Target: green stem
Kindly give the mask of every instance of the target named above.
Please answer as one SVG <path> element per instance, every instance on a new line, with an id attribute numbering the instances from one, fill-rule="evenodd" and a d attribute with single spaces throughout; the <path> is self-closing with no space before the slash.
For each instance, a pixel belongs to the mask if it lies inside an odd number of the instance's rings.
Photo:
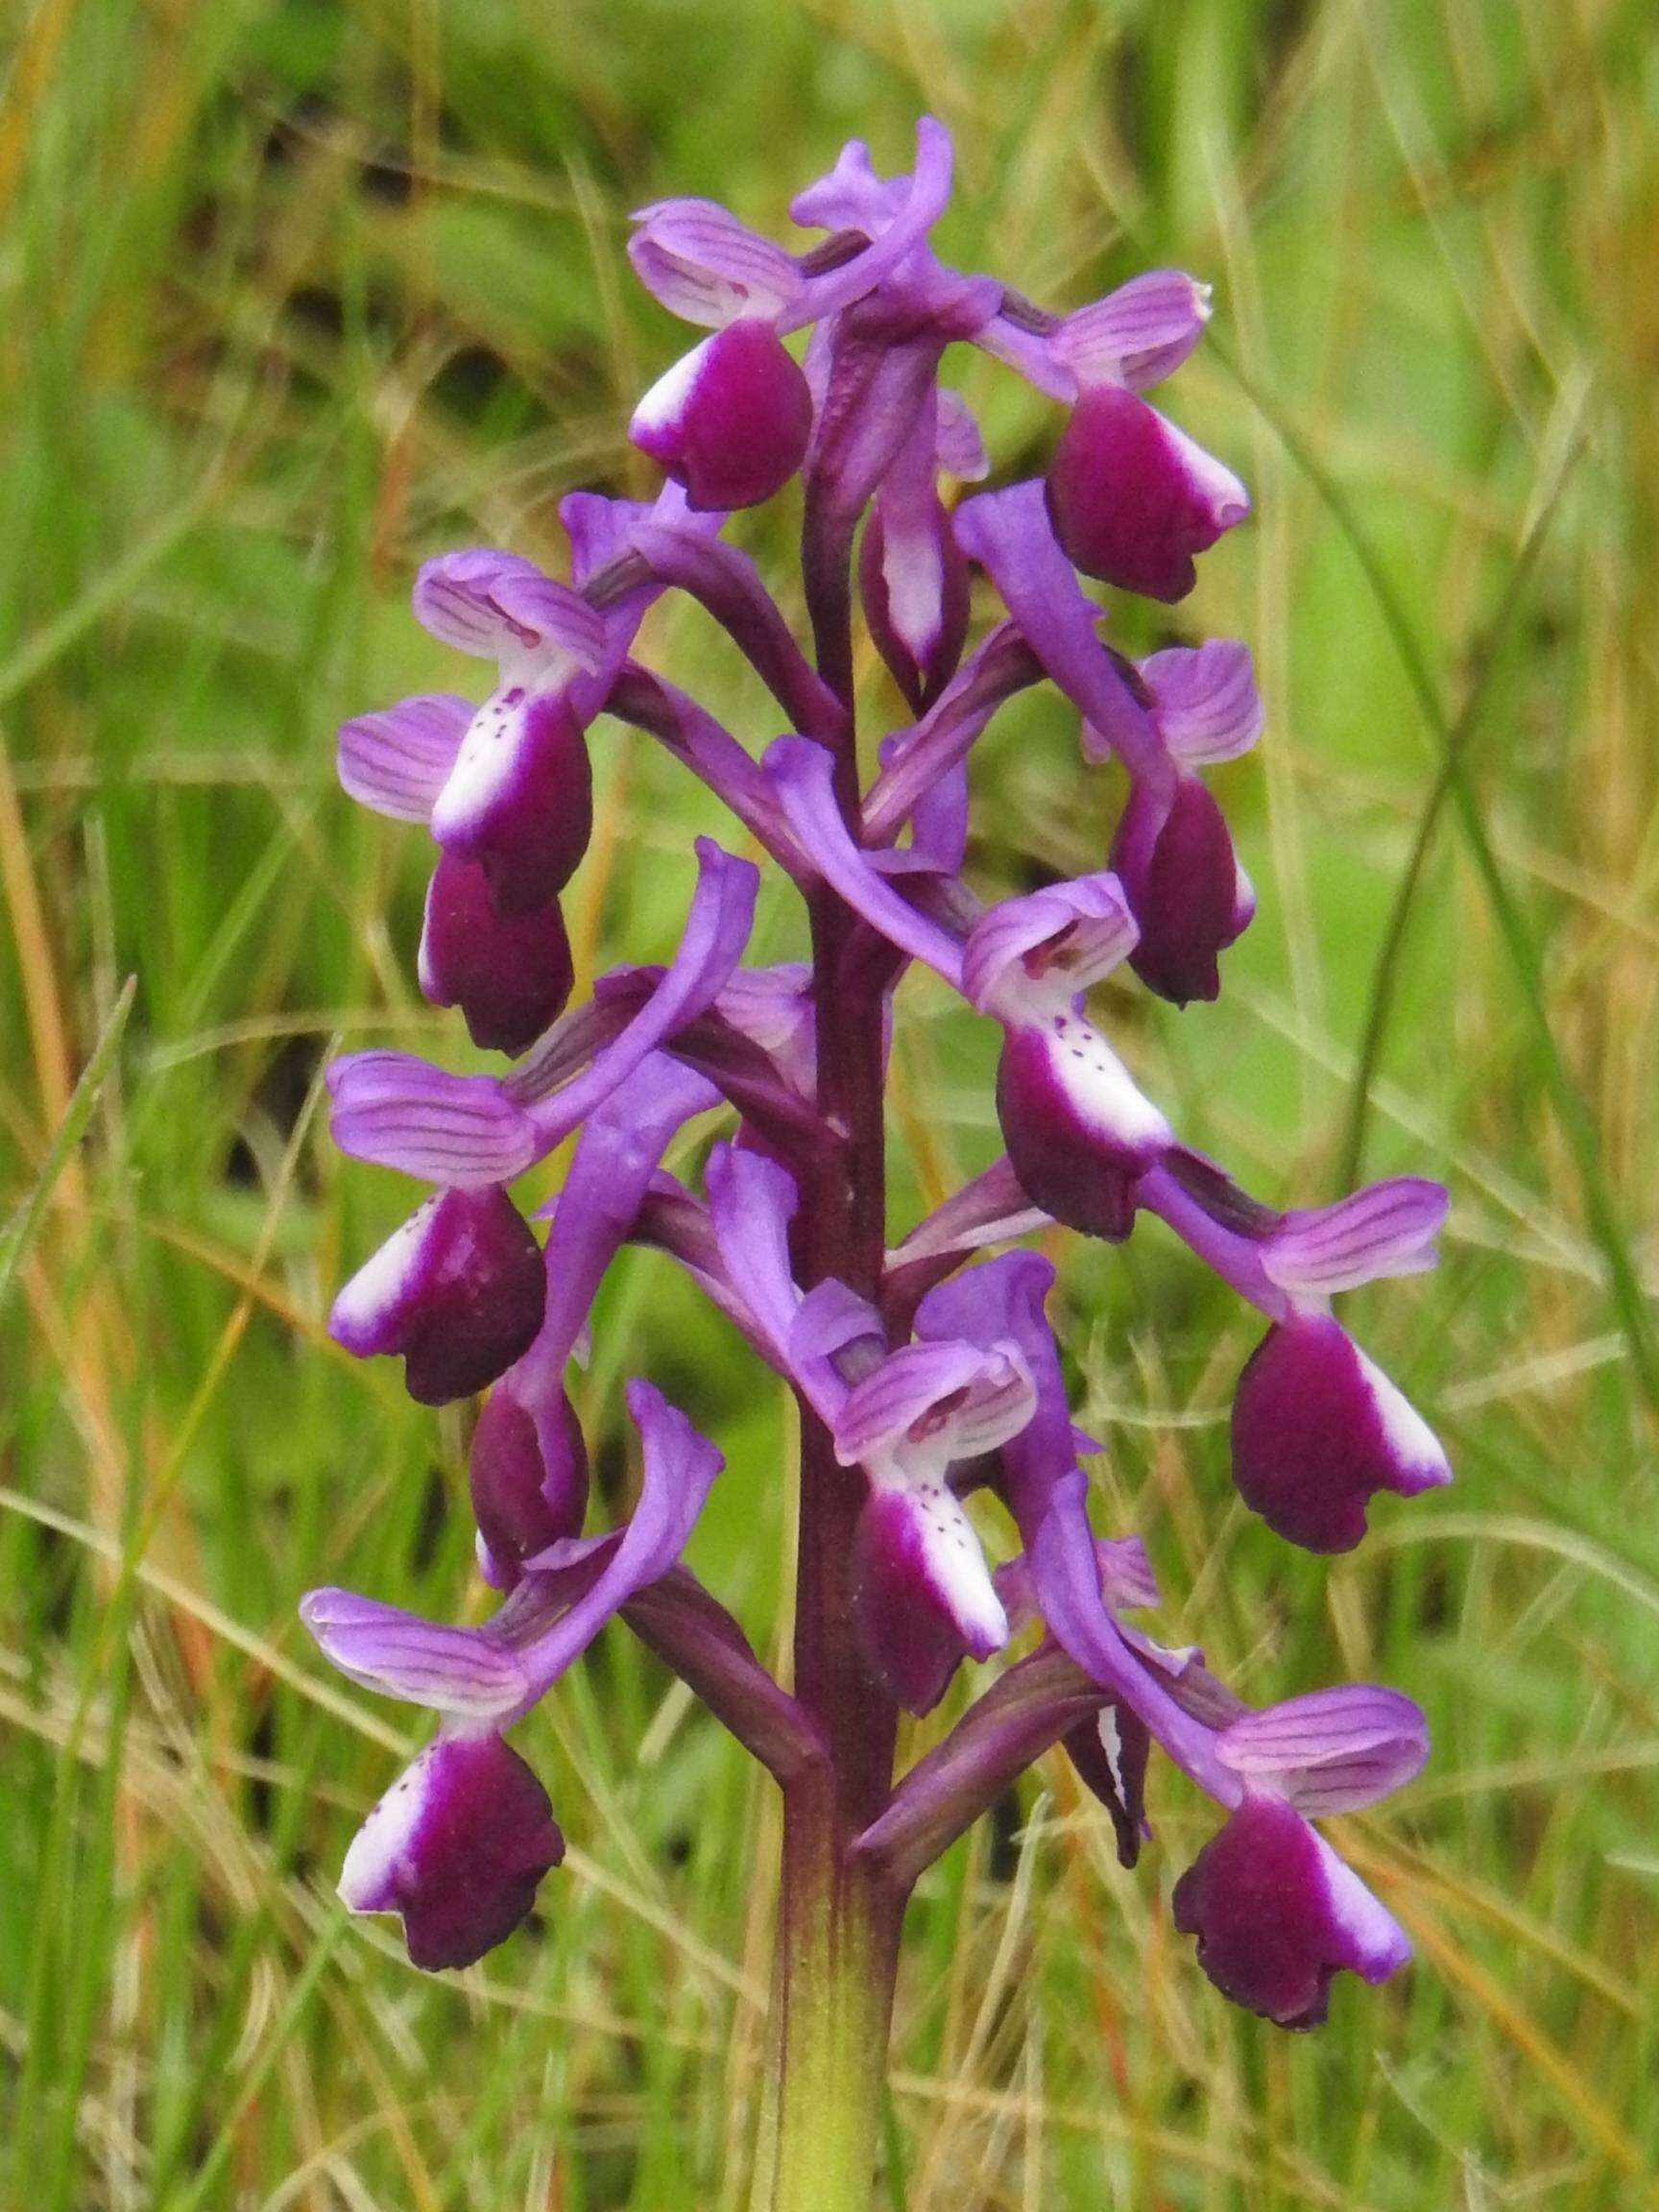
<path id="1" fill-rule="evenodd" d="M 776 2102 L 769 2155 L 757 2178 L 756 2212 L 869 2212 L 880 2139 L 888 2041 L 902 1900 L 869 1868 L 848 1864 L 829 1778 L 821 1788 L 809 1781 L 787 1794 L 773 2026 Z"/>

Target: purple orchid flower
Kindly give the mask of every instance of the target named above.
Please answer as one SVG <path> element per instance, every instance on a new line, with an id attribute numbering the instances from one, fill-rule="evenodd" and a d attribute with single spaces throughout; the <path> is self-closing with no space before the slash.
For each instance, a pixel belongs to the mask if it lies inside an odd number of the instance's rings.
<path id="1" fill-rule="evenodd" d="M 1075 1766 L 1111 1813 L 1125 1863 L 1134 1864 L 1145 1827 L 1144 1779 L 1148 1748 L 1157 1744 L 1234 1816 L 1177 1889 L 1177 1924 L 1200 1936 L 1200 1961 L 1229 1996 L 1291 2027 L 1322 2020 L 1331 1973 L 1342 1965 L 1380 1980 L 1407 1955 L 1395 1923 L 1299 1815 L 1364 1806 L 1411 1777 L 1428 1755 L 1427 1731 L 1417 1708 L 1396 1693 L 1354 1685 L 1251 1714 L 1209 1673 L 1196 1650 L 1171 1650 L 1118 1619 L 1118 1608 L 1158 1601 L 1144 1553 L 1094 1540 L 1057 1351 L 1043 1310 L 1054 1275 L 1050 1263 L 1028 1252 L 991 1261 L 929 1291 L 916 1313 L 919 1334 L 1018 1346 L 1036 1395 L 1032 1418 L 1002 1446 L 998 1482 L 1027 1549 L 1000 1579 L 1015 1611 L 1039 1616 L 1069 1657 L 1108 1695 L 1098 1713 L 1064 1738 Z M 1262 1861 L 1284 1857 L 1284 1876 L 1269 1875 Z M 1286 1962 L 1291 1954 L 1302 1962 L 1296 1980 Z M 1242 1876 L 1235 1894 L 1228 1870 Z"/>
<path id="2" fill-rule="evenodd" d="M 628 255 L 639 279 L 673 313 L 714 331 L 673 366 L 640 400 L 629 429 L 632 441 L 684 485 L 694 508 L 750 507 L 773 496 L 799 469 L 814 429 L 814 399 L 808 378 L 781 343 L 787 333 L 821 324 L 876 291 L 920 243 L 948 199 L 950 170 L 950 137 L 929 118 L 918 129 L 916 173 L 904 191 L 866 203 L 848 256 L 792 256 L 710 202 L 689 199 L 663 201 L 639 210 Z"/>
<path id="3" fill-rule="evenodd" d="M 637 1511 L 624 1531 L 585 1544 L 563 1540 L 525 1560 L 523 1577 L 494 1619 L 477 1630 L 447 1627 L 337 1589 L 315 1590 L 301 1603 L 301 1617 L 331 1663 L 360 1684 L 438 1711 L 445 1728 L 370 1815 L 348 1854 L 341 1894 L 354 1911 L 401 1912 L 412 1960 L 426 1966 L 468 1964 L 500 1941 L 529 1911 L 540 1877 L 563 1857 L 563 1841 L 544 1793 L 527 1766 L 500 1741 L 503 1730 L 524 1717 L 628 1600 L 673 1568 L 722 1459 L 719 1455 L 646 1382 L 628 1385 L 628 1407 L 644 1448 L 644 1473 Z"/>
<path id="4" fill-rule="evenodd" d="M 473 1393 L 494 1380 L 526 1347 L 541 1326 L 545 1287 L 540 1250 L 527 1225 L 501 1190 L 447 1190 L 432 1195 L 341 1290 L 330 1314 L 329 1331 L 345 1348 L 360 1356 L 394 1354 L 404 1357 L 408 1391 L 421 1403 L 437 1406 Z"/>
<path id="5" fill-rule="evenodd" d="M 1058 320 L 1031 310 L 1026 302 L 1007 303 L 983 343 L 1008 359 L 1043 389 L 1075 402 L 1051 459 L 1045 491 L 1057 536 L 1077 569 L 1128 590 L 1169 603 L 1187 596 L 1196 582 L 1194 558 L 1249 514 L 1249 496 L 1240 480 L 1139 396 L 1177 369 L 1197 343 L 1211 313 L 1209 289 L 1176 269 L 1141 274 L 1101 301 Z"/>
<path id="6" fill-rule="evenodd" d="M 1139 1197 L 1270 1320 L 1269 1332 L 1247 1363 L 1236 1391 L 1232 1423 L 1233 1473 L 1241 1496 L 1279 1534 L 1313 1551 L 1351 1550 L 1364 1535 L 1368 1501 L 1381 1489 L 1410 1497 L 1449 1482 L 1452 1471 L 1437 1438 L 1405 1395 L 1355 1343 L 1331 1313 L 1332 1296 L 1372 1281 L 1431 1267 L 1447 1209 L 1445 1190 L 1425 1179 L 1402 1176 L 1369 1187 L 1328 1208 L 1277 1214 L 1251 1205 L 1219 1172 L 1190 1155 L 1175 1157 L 1142 1185 Z"/>
<path id="7" fill-rule="evenodd" d="M 507 1741 L 613 1618 L 624 1623 L 780 1782 L 785 1813 L 771 2171 L 867 2173 L 901 1916 L 917 1875 L 1046 1751 L 1063 1748 L 1133 1865 L 1154 1837 L 1159 1752 L 1216 1805 L 1220 1825 L 1173 1886 L 1173 1918 L 1221 1992 L 1287 2029 L 1323 2020 L 1338 1971 L 1381 1982 L 1407 1956 L 1402 1929 L 1313 1824 L 1398 1789 L 1428 1755 L 1422 1714 L 1394 1690 L 1340 1685 L 1251 1708 L 1190 1647 L 1169 1647 L 1132 1618 L 1161 1601 L 1140 1540 L 1094 1531 L 1085 1460 L 1105 1448 L 1073 1424 L 1048 1306 L 1054 1267 L 1018 1240 L 1059 1225 L 1118 1244 L 1154 1214 L 1266 1320 L 1233 1403 L 1231 1474 L 1243 1500 L 1277 1535 L 1317 1552 L 1354 1545 L 1380 1492 L 1409 1499 L 1450 1477 L 1429 1426 L 1337 1321 L 1332 1301 L 1359 1284 L 1430 1266 L 1447 1203 L 1437 1185 L 1399 1176 L 1319 1209 L 1275 1210 L 1187 1146 L 1113 1037 L 1096 988 L 1143 986 L 1177 1006 L 1213 998 L 1256 902 L 1206 771 L 1255 744 L 1263 721 L 1247 647 L 1222 639 L 1126 659 L 1078 573 L 1166 602 L 1192 589 L 1196 558 L 1249 510 L 1244 488 L 1141 397 L 1187 359 L 1209 317 L 1209 292 L 1180 271 L 1155 271 L 1062 318 L 933 252 L 952 168 L 948 133 L 925 118 L 909 175 L 881 177 L 856 142 L 791 207 L 821 241 L 791 252 L 709 201 L 664 200 L 641 211 L 628 257 L 658 301 L 708 333 L 640 401 L 631 435 L 672 479 L 651 503 L 568 494 L 569 583 L 502 550 L 443 555 L 420 570 L 416 614 L 445 643 L 496 664 L 487 702 L 431 693 L 347 724 L 338 757 L 348 791 L 438 845 L 418 961 L 422 990 L 513 1066 L 465 1074 L 389 1049 L 352 1052 L 327 1070 L 340 1148 L 433 1186 L 422 1206 L 340 1291 L 329 1326 L 352 1353 L 401 1355 L 410 1392 L 436 1405 L 490 1387 L 468 1454 L 479 1575 L 500 1600 L 480 1625 L 447 1625 L 331 1588 L 301 1608 L 324 1654 L 357 1684 L 435 1711 L 439 1733 L 368 1818 L 347 1856 L 341 1891 L 353 1910 L 398 1911 L 417 1965 L 467 1964 L 517 1928 L 565 1847 L 541 1783 Z M 795 1398 L 802 1440 L 793 1686 L 785 1691 L 682 1557 L 721 1455 L 644 1381 L 625 1391 L 642 1462 L 637 1506 L 623 1526 L 589 1535 L 589 1437 L 615 1412 L 571 1382 L 605 1270 L 632 1243 L 676 1264 Z M 589 746 L 603 716 L 643 733 L 716 796 L 804 907 L 804 957 L 745 967 L 760 869 L 704 838 L 681 943 L 665 967 L 613 967 L 577 1002 L 560 900 L 591 832 Z M 968 878 L 973 747 L 1008 699 L 1046 681 L 1072 707 L 1084 771 L 1116 762 L 1127 784 L 1106 869 L 988 903 Z M 889 1244 L 883 1104 L 898 991 L 918 964 L 997 1029 L 1000 1158 Z M 1070 410 L 1043 473 L 951 503 L 942 485 L 989 473 L 976 424 L 940 369 L 955 344 L 977 345 Z M 785 726 L 744 740 L 634 652 L 647 607 L 670 590 L 696 600 L 758 677 Z M 801 478 L 806 646 L 725 522 Z M 910 719 L 860 749 L 854 600 Z M 899 1714 L 930 1714 L 955 1695 L 964 1708 L 896 1783 Z M 559 1192 L 528 1219 L 508 1192 L 576 1135 Z M 970 564 L 1003 612 L 970 643 Z"/>

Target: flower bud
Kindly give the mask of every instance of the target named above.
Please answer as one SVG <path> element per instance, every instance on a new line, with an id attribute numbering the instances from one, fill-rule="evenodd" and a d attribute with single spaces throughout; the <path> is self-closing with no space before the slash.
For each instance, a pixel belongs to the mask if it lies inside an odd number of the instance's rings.
<path id="1" fill-rule="evenodd" d="M 912 710 L 921 715 L 938 696 L 959 664 L 970 625 L 969 570 L 936 494 L 917 527 L 895 526 L 878 493 L 864 529 L 857 561 L 861 600 L 873 640 Z"/>
<path id="2" fill-rule="evenodd" d="M 1132 791 L 1112 848 L 1112 864 L 1126 892 L 1140 933 L 1129 963 L 1148 988 L 1180 1007 L 1194 999 L 1214 1000 L 1219 992 L 1218 953 L 1240 936 L 1254 915 L 1254 895 L 1238 863 L 1226 821 L 1211 792 L 1193 776 L 1181 774 L 1166 812 L 1138 785 Z"/>
<path id="3" fill-rule="evenodd" d="M 405 1381 L 411 1396 L 423 1405 L 442 1405 L 483 1389 L 524 1354 L 541 1324 L 545 1297 L 545 1271 L 537 1238 L 502 1189 L 487 1188 L 435 1192 L 343 1287 L 330 1313 L 329 1334 L 357 1357 L 394 1353 L 405 1358 Z"/>
<path id="4" fill-rule="evenodd" d="M 747 316 L 715 332 L 676 362 L 641 398 L 630 425 L 630 440 L 685 487 L 692 509 L 720 511 L 757 505 L 775 494 L 802 466 L 812 425 L 812 397 L 805 375 L 768 321 Z"/>
<path id="5" fill-rule="evenodd" d="M 399 1912 L 411 1962 L 426 1971 L 469 1966 L 506 1938 L 530 1911 L 541 1878 L 564 1858 L 565 1844 L 546 1793 L 530 1767 L 497 1735 L 441 1736 L 425 1748 L 370 1814 L 348 1851 L 339 1884 L 340 1896 L 352 1912 Z"/>
<path id="6" fill-rule="evenodd" d="M 481 866 L 497 914 L 516 917 L 544 907 L 565 886 L 587 849 L 592 830 L 592 783 L 584 728 L 565 691 L 531 692 L 516 683 L 495 693 L 477 712 L 433 808 L 431 833 L 448 855 Z"/>
<path id="7" fill-rule="evenodd" d="M 1286 1802 L 1269 1795 L 1247 1791 L 1242 1802 L 1176 1884 L 1172 1903 L 1176 1929 L 1196 1937 L 1198 1963 L 1217 1988 L 1233 2002 L 1287 2029 L 1310 2029 L 1324 2023 L 1334 1973 L 1346 1968 L 1373 1984 L 1382 1982 L 1408 1959 L 1410 1946 L 1393 1918 L 1331 1847 Z"/>
<path id="8" fill-rule="evenodd" d="M 1352 1550 L 1365 1534 L 1367 1502 L 1380 1488 L 1409 1496 L 1451 1480 L 1449 1465 L 1437 1439 L 1407 1399 L 1328 1314 L 1297 1313 L 1268 1332 L 1239 1375 L 1232 1413 L 1233 1477 L 1241 1497 L 1282 1537 L 1315 1552 Z"/>
<path id="9" fill-rule="evenodd" d="M 1074 565 L 1094 578 L 1165 602 L 1176 602 L 1191 591 L 1196 580 L 1194 558 L 1249 513 L 1249 497 L 1238 478 L 1132 392 L 1115 384 L 1101 383 L 1085 390 L 1057 443 L 1047 475 L 1047 503 L 1056 535 Z"/>
<path id="10" fill-rule="evenodd" d="M 525 1403 L 508 1377 L 489 1397 L 474 1430 L 469 1458 L 469 1484 L 473 1511 L 498 1588 L 517 1582 L 520 1563 L 558 1541 L 579 1535 L 585 1515 L 589 1483 L 589 1462 L 583 1432 L 567 1395 L 562 1389 L 547 1408 Z"/>
<path id="11" fill-rule="evenodd" d="M 421 990 L 434 1005 L 461 1007 L 473 1044 L 520 1054 L 566 1006 L 574 979 L 570 947 L 558 900 L 519 914 L 498 915 L 482 867 L 445 853 L 440 857 L 428 888 L 418 964 Z"/>

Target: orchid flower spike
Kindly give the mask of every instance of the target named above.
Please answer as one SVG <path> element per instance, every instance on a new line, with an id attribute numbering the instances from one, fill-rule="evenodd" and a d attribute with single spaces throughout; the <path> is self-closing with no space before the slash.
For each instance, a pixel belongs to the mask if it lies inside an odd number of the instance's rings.
<path id="1" fill-rule="evenodd" d="M 352 1911 L 396 1912 L 416 1966 L 465 1967 L 521 1926 L 565 1844 L 531 1758 L 537 1708 L 612 1623 L 634 1635 L 782 1786 L 781 1962 L 769 2098 L 783 2161 L 824 2014 L 886 2017 L 902 1905 L 922 1870 L 1055 1746 L 1103 1810 L 1125 1866 L 1158 1844 L 1162 1757 L 1215 1806 L 1215 1828 L 1173 1884 L 1172 1921 L 1224 1996 L 1287 2030 L 1320 2023 L 1339 1972 L 1379 1983 L 1408 1956 L 1403 1930 L 1315 1823 L 1382 1799 L 1415 1775 L 1429 1751 L 1422 1714 L 1398 1691 L 1359 1682 L 1248 1705 L 1190 1644 L 1166 1644 L 1144 1624 L 1162 1594 L 1139 1538 L 1095 1527 L 1090 1467 L 1105 1447 L 1073 1419 L 1054 1261 L 1022 1242 L 1064 1228 L 1118 1245 L 1153 1214 L 1264 1317 L 1213 1469 L 1276 1536 L 1319 1553 L 1357 1545 L 1369 1516 L 1450 1479 L 1438 1440 L 1336 1316 L 1349 1289 L 1431 1265 L 1447 1200 L 1436 1184 L 1398 1175 L 1322 1208 L 1270 1208 L 1185 1143 L 1115 1020 L 1139 996 L 1201 1009 L 1239 960 L 1256 899 L 1221 803 L 1265 719 L 1245 643 L 1196 639 L 1130 659 L 1083 578 L 1171 605 L 1194 589 L 1198 558 L 1249 513 L 1246 489 L 1146 398 L 1197 347 L 1212 309 L 1205 284 L 1156 269 L 1063 316 L 934 251 L 953 172 L 949 132 L 923 117 L 908 171 L 884 176 L 855 141 L 789 207 L 812 241 L 780 244 L 708 199 L 661 199 L 638 212 L 627 257 L 651 295 L 701 334 L 638 400 L 629 434 L 667 479 L 649 502 L 569 493 L 557 576 L 517 549 L 440 552 L 415 577 L 415 615 L 436 639 L 493 667 L 488 698 L 431 690 L 351 719 L 339 734 L 340 781 L 368 808 L 426 830 L 434 849 L 416 967 L 422 992 L 511 1065 L 492 1072 L 373 1046 L 328 1068 L 332 1136 L 344 1153 L 428 1186 L 413 1215 L 338 1291 L 328 1327 L 354 1356 L 395 1356 L 422 1405 L 490 1395 L 462 1428 L 477 1575 L 459 1625 L 330 1586 L 301 1606 L 321 1653 L 358 1688 L 425 1708 L 436 1731 L 349 1843 L 339 1887 Z M 776 1678 L 687 1553 L 722 1453 L 643 1378 L 613 1390 L 604 1279 L 625 1249 L 682 1272 L 800 1429 L 799 1453 L 741 1455 L 726 1481 L 776 1487 L 780 1458 L 801 1472 L 789 1686 Z M 733 818 L 729 837 L 696 839 L 681 938 L 664 965 L 618 964 L 578 988 L 562 900 L 593 834 L 590 746 L 605 716 L 657 746 Z M 885 1086 L 914 972 L 992 1025 L 1000 1154 L 889 1243 Z M 1091 870 L 1067 882 L 1005 870 L 1018 824 L 974 840 L 975 743 L 1010 699 L 1046 683 L 1064 706 L 1077 781 L 1110 800 Z M 1032 474 L 960 496 L 990 472 L 977 423 L 942 371 L 961 344 L 1003 362 L 1064 410 Z M 644 614 L 666 592 L 693 599 L 749 668 L 781 722 L 735 732 L 658 666 Z M 781 595 L 723 531 L 800 476 L 801 572 Z M 878 2113 L 878 2037 L 844 2056 L 851 2111 Z M 895 1780 L 902 1713 L 932 1716 L 921 1755 Z M 653 865 L 684 864 L 657 824 Z M 973 640 L 973 578 L 993 617 Z M 760 908 L 763 862 L 787 897 Z M 871 682 L 888 713 L 859 727 Z"/>

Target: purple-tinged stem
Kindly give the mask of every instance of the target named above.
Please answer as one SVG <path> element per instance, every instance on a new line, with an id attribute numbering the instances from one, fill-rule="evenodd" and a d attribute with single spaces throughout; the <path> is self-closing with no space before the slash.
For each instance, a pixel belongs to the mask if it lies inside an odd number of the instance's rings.
<path id="1" fill-rule="evenodd" d="M 874 2177 L 902 1901 L 876 1868 L 854 1858 L 851 1845 L 885 1803 L 891 1783 L 898 1709 L 862 1666 L 854 1631 L 851 1564 L 865 1481 L 859 1470 L 839 1465 L 826 1426 L 803 1406 L 794 1655 L 794 1695 L 829 1743 L 829 1767 L 806 1771 L 784 1788 L 784 1827 L 773 1997 L 769 2128 L 752 2200 L 758 2212 L 867 2212 Z M 796 1235 L 804 1286 L 834 1275 L 867 1298 L 878 1295 L 885 1246 L 882 993 L 848 957 L 857 935 L 853 912 L 822 882 L 809 894 L 820 1114 L 847 1135 L 847 1147 L 803 1177 Z M 821 674 L 849 708 L 836 746 L 836 787 L 845 818 L 856 826 L 857 787 L 847 564 L 852 533 L 834 526 L 818 536 L 809 485 L 805 558 Z"/>
<path id="2" fill-rule="evenodd" d="M 805 493 L 804 582 L 819 673 L 852 720 L 854 685 L 852 639 L 852 588 L 851 558 L 856 520 L 841 511 L 832 492 L 817 477 L 808 477 Z M 836 748 L 848 781 L 837 788 L 850 815 L 856 805 L 856 761 L 850 742 Z"/>

